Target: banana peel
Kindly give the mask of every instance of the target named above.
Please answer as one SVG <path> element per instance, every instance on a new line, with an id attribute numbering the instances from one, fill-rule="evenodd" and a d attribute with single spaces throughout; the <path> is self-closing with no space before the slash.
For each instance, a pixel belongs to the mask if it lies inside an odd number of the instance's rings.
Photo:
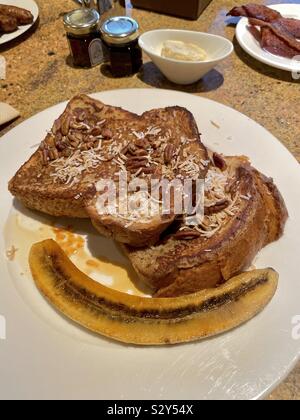
<path id="1" fill-rule="evenodd" d="M 219 288 L 204 290 L 193 294 L 175 298 L 145 298 L 129 295 L 106 287 L 94 281 L 78 269 L 71 261 L 55 241 L 47 240 L 33 245 L 30 252 L 29 263 L 36 286 L 55 308 L 77 323 L 91 331 L 122 342 L 140 345 L 161 345 L 188 342 L 215 335 L 229 330 L 249 320 L 261 311 L 270 302 L 276 291 L 278 283 L 278 274 L 272 269 L 256 270 L 242 274 L 233 278 Z"/>

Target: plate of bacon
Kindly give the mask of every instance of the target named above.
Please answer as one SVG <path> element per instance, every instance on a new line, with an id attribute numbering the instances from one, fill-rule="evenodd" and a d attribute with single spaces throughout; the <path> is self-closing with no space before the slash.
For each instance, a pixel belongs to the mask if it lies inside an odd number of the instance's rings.
<path id="1" fill-rule="evenodd" d="M 244 50 L 253 57 L 260 61 L 273 67 L 292 72 L 300 73 L 300 4 L 282 4 L 269 6 L 265 6 L 251 3 L 240 7 L 233 8 L 227 15 L 232 16 L 242 17 L 237 26 L 236 31 L 236 36 L 239 43 Z"/>
<path id="2" fill-rule="evenodd" d="M 38 18 L 39 14 L 39 10 L 37 5 L 34 0 L 0 0 L 0 45 L 4 44 L 18 37 L 23 34 L 31 28 L 34 24 Z"/>

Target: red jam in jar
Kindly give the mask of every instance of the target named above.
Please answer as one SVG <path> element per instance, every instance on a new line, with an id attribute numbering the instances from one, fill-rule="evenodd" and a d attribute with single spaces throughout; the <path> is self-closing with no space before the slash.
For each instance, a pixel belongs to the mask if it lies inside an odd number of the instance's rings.
<path id="1" fill-rule="evenodd" d="M 101 37 L 99 28 L 100 16 L 98 12 L 94 9 L 81 8 L 83 9 L 74 10 L 64 16 L 64 25 L 66 29 L 70 50 L 73 60 L 74 66 L 88 68 L 93 67 L 99 64 L 103 61 L 103 53 Z"/>
<path id="2" fill-rule="evenodd" d="M 103 45 L 104 56 L 110 67 L 111 72 L 113 76 L 119 77 L 132 75 L 138 72 L 142 65 L 142 52 L 138 44 L 139 30 L 139 25 L 135 20 L 125 16 L 114 17 L 105 21 L 101 28 L 101 34 Z"/>

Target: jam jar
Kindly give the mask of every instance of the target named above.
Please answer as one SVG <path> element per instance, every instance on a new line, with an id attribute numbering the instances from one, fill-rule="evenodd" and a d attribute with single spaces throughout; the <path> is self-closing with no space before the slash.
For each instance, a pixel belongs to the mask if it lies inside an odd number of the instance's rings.
<path id="1" fill-rule="evenodd" d="M 119 77 L 132 75 L 138 72 L 142 65 L 142 52 L 138 44 L 139 30 L 139 25 L 134 19 L 124 16 L 113 17 L 104 22 L 101 28 L 101 34 L 103 45 L 104 56 L 110 67 L 111 72 L 113 76 Z"/>
<path id="2" fill-rule="evenodd" d="M 83 67 L 88 68 L 93 67 L 99 64 L 103 61 L 103 52 L 100 31 L 99 29 L 100 15 L 95 9 L 82 8 L 68 13 L 64 17 L 64 24 L 67 34 L 67 36 L 74 65 L 77 67 Z"/>

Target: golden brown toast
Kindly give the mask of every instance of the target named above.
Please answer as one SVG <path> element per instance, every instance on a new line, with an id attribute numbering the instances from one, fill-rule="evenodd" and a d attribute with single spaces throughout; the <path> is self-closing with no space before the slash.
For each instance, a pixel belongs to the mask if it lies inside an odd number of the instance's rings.
<path id="1" fill-rule="evenodd" d="M 63 216 L 87 218 L 86 203 L 95 193 L 95 184 L 103 170 L 102 161 L 92 154 L 90 159 L 89 147 L 93 145 L 89 143 L 81 145 L 80 135 L 87 132 L 86 128 L 95 124 L 102 128 L 101 122 L 106 118 L 111 117 L 122 120 L 135 118 L 133 114 L 118 108 L 107 106 L 84 95 L 79 95 L 71 100 L 63 114 L 56 120 L 51 130 L 41 144 L 39 148 L 19 170 L 9 183 L 9 190 L 15 196 L 27 207 L 55 216 Z M 78 162 L 71 164 L 75 153 L 80 155 L 83 159 L 83 165 L 76 166 Z M 66 135 L 71 132 L 73 136 L 73 142 Z M 73 116 L 71 123 L 69 116 Z M 75 176 L 71 177 L 71 171 Z M 77 128 L 73 129 L 74 124 Z"/>
<path id="2" fill-rule="evenodd" d="M 144 126 L 138 132 L 134 131 L 133 135 L 125 136 L 129 141 L 119 158 L 123 170 L 128 174 L 128 183 L 138 177 L 145 180 L 149 188 L 148 192 L 143 194 L 138 189 L 127 196 L 131 203 L 139 202 L 140 210 L 131 210 L 125 215 L 118 210 L 117 215 L 100 213 L 97 209 L 97 201 L 100 193 L 95 195 L 87 209 L 93 223 L 99 232 L 105 236 L 112 237 L 119 242 L 130 244 L 137 247 L 149 245 L 158 241 L 161 234 L 176 218 L 172 204 L 168 214 L 162 214 L 160 206 L 150 215 L 149 210 L 152 199 L 149 195 L 151 180 L 168 180 L 179 179 L 182 183 L 186 178 L 197 179 L 203 179 L 207 173 L 209 161 L 206 149 L 201 143 L 197 127 L 192 115 L 185 109 L 178 107 L 165 108 L 144 113 L 142 117 Z"/>
<path id="3" fill-rule="evenodd" d="M 173 224 L 162 236 L 160 241 L 154 246 L 142 249 L 136 249 L 124 246 L 125 251 L 141 279 L 152 288 L 156 297 L 173 297 L 215 287 L 225 282 L 233 276 L 248 268 L 259 250 L 268 244 L 278 239 L 282 234 L 288 215 L 284 202 L 278 190 L 271 179 L 267 178 L 252 167 L 246 157 L 223 157 L 218 155 L 219 167 L 212 165 L 207 173 L 205 200 L 205 217 L 200 227 L 191 227 L 185 226 L 182 221 Z"/>
<path id="4" fill-rule="evenodd" d="M 9 190 L 26 206 L 54 216 L 90 217 L 100 232 L 117 240 L 135 246 L 143 246 L 156 240 L 162 232 L 176 218 L 172 215 L 166 216 L 155 215 L 142 223 L 138 220 L 129 220 L 116 216 L 102 215 L 97 211 L 96 200 L 98 196 L 96 186 L 99 181 L 105 179 L 113 179 L 116 183 L 118 174 L 123 171 L 127 172 L 129 179 L 138 178 L 149 180 L 154 177 L 165 177 L 171 179 L 177 176 L 187 176 L 204 177 L 208 168 L 208 156 L 206 148 L 201 142 L 197 126 L 191 113 L 180 107 L 171 107 L 149 111 L 140 116 L 116 107 L 109 106 L 82 94 L 71 100 L 63 114 L 55 122 L 51 130 L 36 152 L 20 169 L 9 184 Z M 189 161 L 190 165 L 182 165 L 182 159 Z"/>

